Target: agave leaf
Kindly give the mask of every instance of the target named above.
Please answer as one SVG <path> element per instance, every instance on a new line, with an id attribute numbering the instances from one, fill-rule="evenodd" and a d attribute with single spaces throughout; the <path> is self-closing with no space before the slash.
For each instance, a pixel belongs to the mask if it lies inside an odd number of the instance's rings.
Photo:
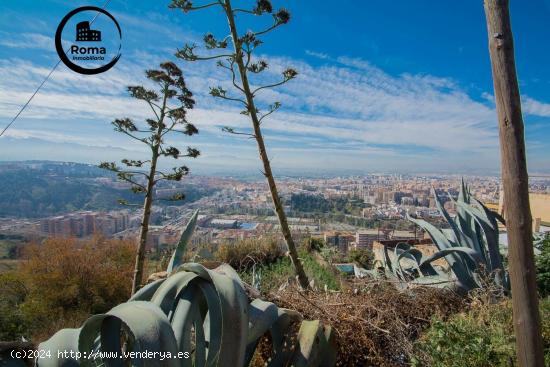
<path id="1" fill-rule="evenodd" d="M 177 298 L 177 306 L 172 319 L 172 325 L 178 345 L 179 351 L 183 352 L 192 350 L 193 325 L 194 327 L 195 345 L 194 364 L 197 366 L 204 366 L 206 362 L 206 346 L 203 328 L 203 321 L 199 307 L 199 304 L 202 299 L 202 295 L 197 289 L 195 281 L 184 288 L 180 295 Z M 182 367 L 190 367 L 194 365 L 192 359 L 187 359 L 180 362 Z M 221 322 L 221 318 L 218 314 L 217 322 Z M 201 282 L 200 278 L 195 277 L 194 280 Z M 209 352 L 217 353 L 213 349 Z"/>
<path id="2" fill-rule="evenodd" d="M 464 179 L 462 176 L 461 181 L 461 187 L 459 192 L 458 201 L 459 201 L 470 204 L 470 197 L 469 192 L 467 188 L 467 186 L 464 181 Z"/>
<path id="3" fill-rule="evenodd" d="M 485 263 L 489 266 L 487 270 L 491 272 L 502 267 L 500 256 L 498 249 L 498 228 L 495 220 L 491 221 L 484 209 L 481 210 L 471 205 L 460 203 L 456 203 L 463 208 L 463 210 L 467 211 L 481 228 L 485 239 L 489 255 L 489 261 Z M 483 204 L 480 203 L 481 207 L 485 208 Z"/>
<path id="4" fill-rule="evenodd" d="M 421 251 L 414 248 L 408 250 L 401 253 L 398 258 L 399 263 L 402 258 L 406 256 L 410 258 L 414 259 L 416 267 L 418 271 L 420 276 L 434 276 L 439 274 L 433 267 L 430 263 L 426 263 L 422 266 L 424 257 Z"/>
<path id="5" fill-rule="evenodd" d="M 319 348 L 321 343 L 319 339 L 324 338 L 324 332 L 319 320 L 310 321 L 306 320 L 301 323 L 297 338 L 298 344 L 292 365 L 298 367 L 303 367 L 318 366 L 320 363 L 320 352 Z"/>
<path id="6" fill-rule="evenodd" d="M 248 341 L 249 344 L 257 340 L 267 331 L 268 331 L 272 324 L 279 318 L 278 309 L 276 305 L 270 302 L 266 302 L 259 299 L 255 299 L 250 304 L 248 308 L 249 312 L 249 318 Z"/>
<path id="7" fill-rule="evenodd" d="M 213 366 L 220 362 L 219 358 L 222 339 L 222 322 L 223 316 L 220 301 L 217 293 L 213 285 L 205 281 L 201 278 L 196 280 L 196 282 L 201 291 L 206 303 L 201 302 L 201 315 L 204 315 L 204 319 L 203 326 L 205 343 L 208 343 L 205 349 L 207 352 L 206 357 L 207 355 L 206 366 Z M 177 311 L 173 320 L 173 325 L 175 325 L 177 321 Z"/>
<path id="8" fill-rule="evenodd" d="M 444 250 L 443 255 L 457 278 L 461 288 L 470 289 L 476 286 L 476 283 L 473 278 L 473 274 L 471 270 L 461 257 L 455 251 L 444 251 L 454 248 L 459 246 L 454 246 L 455 244 L 448 240 L 441 231 L 431 224 L 423 220 L 414 219 L 407 215 L 407 218 L 421 227 L 426 230 L 432 239 L 433 243 L 439 248 L 440 252 Z"/>
<path id="9" fill-rule="evenodd" d="M 436 192 L 433 186 L 431 190 L 434 197 L 436 205 L 439 211 L 451 227 L 457 243 L 461 244 L 464 246 L 473 247 L 472 240 L 466 236 L 463 232 L 461 232 L 456 224 L 452 219 L 448 213 Z"/>
<path id="10" fill-rule="evenodd" d="M 249 317 L 248 342 L 247 348 L 246 350 L 245 365 L 248 366 L 254 354 L 257 345 L 261 337 L 269 330 L 279 317 L 277 306 L 270 302 L 266 302 L 259 299 L 254 299 L 249 305 L 248 311 Z"/>
<path id="11" fill-rule="evenodd" d="M 389 256 L 388 249 L 385 245 L 384 247 L 384 259 L 386 266 L 385 270 L 386 268 L 385 274 L 386 272 L 386 277 L 404 281 L 405 279 L 399 268 L 395 264 L 393 259 Z"/>
<path id="12" fill-rule="evenodd" d="M 384 251 L 384 256 L 385 268 L 390 270 L 393 274 L 393 266 L 390 256 L 389 258 L 388 250 L 386 246 L 385 245 L 383 249 Z"/>
<path id="13" fill-rule="evenodd" d="M 455 243 L 447 238 L 442 231 L 437 228 L 430 223 L 420 219 L 416 219 L 411 217 L 407 214 L 406 218 L 416 224 L 427 232 L 430 236 L 434 245 L 438 247 L 439 250 L 455 247 Z M 451 266 L 456 262 L 461 260 L 457 257 L 451 256 L 446 258 Z"/>
<path id="14" fill-rule="evenodd" d="M 479 256 L 478 252 L 470 248 L 466 247 L 461 247 L 457 246 L 439 251 L 423 260 L 422 263 L 431 262 L 435 261 L 441 258 L 446 256 L 451 253 L 456 253 L 465 258 L 467 263 L 471 266 L 469 268 L 475 270 L 479 264 L 483 261 Z"/>
<path id="15" fill-rule="evenodd" d="M 400 263 L 399 258 L 399 254 L 400 254 L 405 251 L 410 249 L 410 245 L 404 242 L 401 242 L 396 244 L 393 251 L 393 257 L 391 260 L 393 264 L 393 268 L 398 270 L 399 273 L 403 276 L 405 276 L 405 273 Z"/>
<path id="16" fill-rule="evenodd" d="M 272 360 L 268 363 L 268 367 L 276 367 L 288 365 L 288 362 L 292 355 L 292 349 L 287 347 L 288 345 L 287 341 L 289 337 L 288 330 L 291 329 L 292 325 L 302 321 L 302 316 L 298 312 L 291 310 L 278 308 L 278 318 L 271 326 L 270 331 L 274 354 Z"/>
<path id="17" fill-rule="evenodd" d="M 504 272 L 504 268 L 502 262 L 502 258 L 499 249 L 498 227 L 497 220 L 497 214 L 487 208 L 483 203 L 476 199 L 474 199 L 479 207 L 470 206 L 464 210 L 469 210 L 476 222 L 480 227 L 483 233 L 488 251 L 489 255 L 489 260 L 486 264 L 487 270 L 494 273 L 495 281 L 497 285 L 503 285 L 507 290 L 509 287 Z"/>
<path id="18" fill-rule="evenodd" d="M 155 293 L 151 299 L 151 302 L 161 308 L 162 311 L 169 317 L 172 311 L 173 311 L 176 304 L 175 300 L 182 289 L 186 287 L 189 282 L 197 276 L 196 274 L 187 272 L 177 272 L 164 281 Z"/>
<path id="19" fill-rule="evenodd" d="M 397 267 L 404 278 L 411 278 L 412 271 L 413 268 L 417 270 L 419 274 L 422 274 L 420 269 L 418 265 L 418 261 L 414 255 L 418 255 L 419 252 L 421 258 L 421 254 L 419 250 L 412 248 L 408 243 L 401 242 L 396 245 L 394 251 L 394 257 L 396 265 L 393 267 Z M 412 261 L 412 269 L 411 267 L 404 269 L 401 264 L 401 260 L 405 257 Z"/>
<path id="20" fill-rule="evenodd" d="M 139 301 L 134 301 L 121 304 L 107 313 L 93 316 L 85 322 L 80 332 L 78 342 L 80 352 L 89 354 L 93 349 L 96 336 L 100 335 L 102 351 L 116 351 L 120 354 L 120 332 L 125 329 L 133 342 L 131 351 L 142 351 L 170 353 L 174 356 L 177 352 L 177 344 L 170 324 L 165 314 L 156 306 L 149 302 Z M 154 365 L 170 367 L 178 367 L 179 359 L 171 358 L 163 361 L 154 361 L 146 360 L 146 365 Z M 108 365 L 122 365 L 122 360 L 117 358 L 113 360 L 107 360 Z M 79 364 L 84 367 L 92 366 L 91 359 L 82 359 Z"/>
<path id="21" fill-rule="evenodd" d="M 198 210 L 196 210 L 191 217 L 188 222 L 180 238 L 180 240 L 171 258 L 167 268 L 167 271 L 169 274 L 180 265 L 182 264 L 182 259 L 187 247 L 188 243 L 191 238 L 195 228 L 197 220 L 198 214 Z"/>
<path id="22" fill-rule="evenodd" d="M 433 287 L 442 288 L 446 288 L 453 287 L 455 283 L 455 280 L 446 275 L 437 274 L 439 275 L 427 276 L 415 279 L 409 283 L 417 285 L 421 285 L 425 286 L 428 285 Z"/>
<path id="23" fill-rule="evenodd" d="M 246 338 L 248 325 L 247 318 L 248 305 L 246 293 L 241 283 L 234 279 L 214 271 L 210 270 L 199 264 L 193 263 L 182 265 L 182 270 L 193 272 L 202 278 L 213 283 L 218 294 L 222 312 L 222 340 L 219 358 L 225 365 L 236 366 L 241 366 L 244 362 L 246 347 Z"/>
<path id="24" fill-rule="evenodd" d="M 37 365 L 45 367 L 71 367 L 78 366 L 79 362 L 75 359 L 71 359 L 69 355 L 66 356 L 62 354 L 58 354 L 58 351 L 77 352 L 78 350 L 78 340 L 81 329 L 62 329 L 57 332 L 49 339 L 43 342 L 38 345 L 38 350 L 50 351 L 51 358 L 41 358 L 36 361 Z"/>
<path id="25" fill-rule="evenodd" d="M 457 223 L 457 227 L 463 238 L 463 242 L 459 241 L 459 244 L 472 248 L 479 252 L 484 259 L 487 259 L 487 256 L 485 248 L 483 245 L 482 239 L 474 225 L 474 229 L 471 223 L 475 223 L 472 219 L 471 215 L 462 208 L 457 203 L 449 193 L 450 200 L 454 203 L 456 208 L 457 214 L 455 218 L 455 223 Z M 460 200 L 460 195 L 459 197 L 459 201 L 464 203 L 464 200 Z"/>
<path id="26" fill-rule="evenodd" d="M 130 301 L 149 301 L 152 297 L 156 291 L 162 284 L 166 279 L 159 279 L 155 281 L 146 285 L 139 290 L 134 295 L 133 294 L 129 300 Z"/>
<path id="27" fill-rule="evenodd" d="M 268 331 L 271 335 L 274 354 L 267 366 L 300 365 L 332 366 L 335 362 L 335 344 L 331 329 L 324 327 L 318 322 L 307 322 L 303 324 L 299 336 L 299 354 L 287 347 L 293 331 L 292 325 L 302 320 L 301 315 L 294 311 L 278 308 L 272 303 L 255 300 L 249 305 L 247 296 L 237 273 L 226 265 L 211 271 L 198 263 L 179 266 L 176 273 L 146 286 L 129 301 L 114 308 L 107 313 L 93 316 L 86 321 L 81 329 L 69 329 L 60 331 L 39 347 L 51 350 L 53 356 L 57 350 L 88 352 L 95 350 L 120 353 L 122 349 L 129 351 L 168 352 L 174 356 L 178 351 L 188 352 L 193 351 L 193 359 L 133 359 L 130 363 L 136 366 L 186 367 L 191 366 L 241 366 L 248 365 L 260 338 Z M 72 367 L 79 364 L 90 367 L 99 363 L 109 366 L 125 366 L 125 361 L 119 358 L 99 360 L 59 360 L 52 358 L 39 365 Z M 121 338 L 123 331 L 127 338 Z M 139 299 L 151 299 L 146 302 Z"/>

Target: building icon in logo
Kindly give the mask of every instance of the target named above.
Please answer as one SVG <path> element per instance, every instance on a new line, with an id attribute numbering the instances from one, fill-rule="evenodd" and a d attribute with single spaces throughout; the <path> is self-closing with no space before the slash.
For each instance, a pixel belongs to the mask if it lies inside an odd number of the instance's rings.
<path id="1" fill-rule="evenodd" d="M 79 23 L 76 25 L 76 41 L 101 41 L 101 31 L 96 30 L 92 30 L 90 29 L 90 25 L 88 21 L 84 21 Z"/>

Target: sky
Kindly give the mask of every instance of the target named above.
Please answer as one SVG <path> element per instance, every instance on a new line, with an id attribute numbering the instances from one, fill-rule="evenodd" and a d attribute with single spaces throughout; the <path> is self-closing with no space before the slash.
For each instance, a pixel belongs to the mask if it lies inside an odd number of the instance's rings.
<path id="1" fill-rule="evenodd" d="M 269 62 L 269 67 L 263 75 L 252 79 L 254 87 L 278 81 L 283 70 L 290 66 L 298 71 L 298 77 L 282 86 L 258 94 L 260 110 L 278 100 L 283 106 L 262 124 L 275 174 L 360 174 L 372 172 L 499 174 L 499 143 L 483 4 L 482 0 L 446 1 L 417 0 L 319 1 L 273 0 L 274 8 L 285 7 L 293 14 L 290 22 L 263 37 L 256 56 Z M 179 147 L 193 146 L 201 151 L 200 157 L 187 163 L 193 172 L 201 174 L 258 174 L 261 166 L 254 140 L 222 132 L 222 126 L 229 126 L 244 132 L 250 131 L 250 122 L 235 103 L 215 99 L 208 94 L 210 87 L 229 86 L 229 75 L 212 61 L 188 62 L 175 58 L 174 53 L 186 43 L 200 43 L 203 35 L 210 32 L 221 38 L 227 36 L 227 22 L 218 8 L 189 13 L 168 9 L 169 0 L 111 0 L 106 9 L 117 19 L 122 31 L 121 59 L 111 70 L 97 75 L 80 75 L 61 64 L 24 112 L 0 140 L 0 160 L 52 160 L 93 163 L 148 156 L 145 146 L 114 131 L 110 122 L 116 118 L 129 117 L 139 123 L 150 117 L 148 106 L 130 98 L 124 89 L 128 85 L 147 84 L 143 70 L 154 68 L 162 61 L 171 60 L 180 65 L 197 104 L 187 117 L 201 131 L 197 136 L 172 138 L 169 142 Z M 0 124 L 2 129 L 10 121 L 59 59 L 54 46 L 55 31 L 62 18 L 75 7 L 87 5 L 103 6 L 104 1 L 4 0 L 0 2 Z M 512 26 L 515 40 L 516 63 L 522 100 L 529 173 L 550 173 L 550 0 L 511 1 Z M 240 33 L 266 28 L 270 18 L 241 14 L 237 20 Z M 234 0 L 237 5 L 250 5 L 252 1 Z M 168 167 L 175 162 L 169 160 L 162 164 Z"/>

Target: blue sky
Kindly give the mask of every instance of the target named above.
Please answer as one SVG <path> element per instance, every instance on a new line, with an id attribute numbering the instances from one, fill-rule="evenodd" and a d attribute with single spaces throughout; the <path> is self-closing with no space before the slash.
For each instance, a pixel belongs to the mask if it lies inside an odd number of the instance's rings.
<path id="1" fill-rule="evenodd" d="M 282 108 L 263 125 L 275 172 L 301 173 L 438 172 L 497 174 L 499 165 L 498 134 L 482 1 L 305 1 L 273 1 L 275 7 L 287 7 L 293 14 L 291 22 L 266 36 L 258 54 L 270 63 L 268 71 L 255 85 L 275 80 L 288 65 L 298 70 L 299 77 L 282 87 L 258 96 L 261 106 L 280 100 Z M 124 86 L 144 83 L 143 71 L 173 57 L 175 50 L 188 42 L 198 42 L 206 31 L 223 37 L 227 34 L 226 21 L 217 8 L 188 14 L 167 9 L 168 1 L 111 0 L 107 8 L 117 19 L 122 29 L 122 57 L 114 68 L 103 74 L 88 76 L 76 74 L 62 64 L 18 120 L 0 141 L 0 160 L 45 159 L 97 163 L 102 160 L 143 157 L 147 150 L 113 131 L 110 122 L 115 118 L 129 116 L 140 122 L 149 116 L 146 107 L 127 97 Z M 5 0 L 0 3 L 0 123 L 7 124 L 58 59 L 53 40 L 58 22 L 71 10 L 80 5 L 102 5 L 103 1 Z M 529 172 L 550 172 L 550 0 L 512 1 L 511 9 L 516 51 L 516 59 L 523 103 Z M 227 85 L 227 74 L 215 67 L 214 62 L 188 63 L 178 60 L 198 103 L 189 118 L 200 130 L 199 136 L 171 142 L 179 146 L 193 145 L 202 151 L 202 156 L 189 165 L 197 173 L 256 173 L 260 167 L 255 142 L 221 132 L 221 127 L 228 125 L 246 131 L 250 124 L 235 105 L 215 100 L 208 95 L 208 86 Z M 250 16 L 239 16 L 240 30 L 257 29 L 266 24 L 265 20 Z"/>

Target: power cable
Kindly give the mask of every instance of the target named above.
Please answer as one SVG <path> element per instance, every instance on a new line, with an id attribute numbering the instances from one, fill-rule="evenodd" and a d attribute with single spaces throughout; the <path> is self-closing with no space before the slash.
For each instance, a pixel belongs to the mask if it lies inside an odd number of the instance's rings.
<path id="1" fill-rule="evenodd" d="M 47 75 L 34 92 L 26 102 L 20 109 L 10 122 L 0 133 L 0 137 L 6 132 L 17 119 L 20 115 L 26 108 L 35 96 L 57 68 L 61 62 L 60 59 L 52 68 Z M 99 16 L 100 12 L 97 12 L 93 19 L 89 22 L 91 26 L 98 16 Z M 112 0 L 107 0 L 102 7 L 104 10 L 108 3 Z M 65 53 L 69 50 L 67 49 Z"/>

